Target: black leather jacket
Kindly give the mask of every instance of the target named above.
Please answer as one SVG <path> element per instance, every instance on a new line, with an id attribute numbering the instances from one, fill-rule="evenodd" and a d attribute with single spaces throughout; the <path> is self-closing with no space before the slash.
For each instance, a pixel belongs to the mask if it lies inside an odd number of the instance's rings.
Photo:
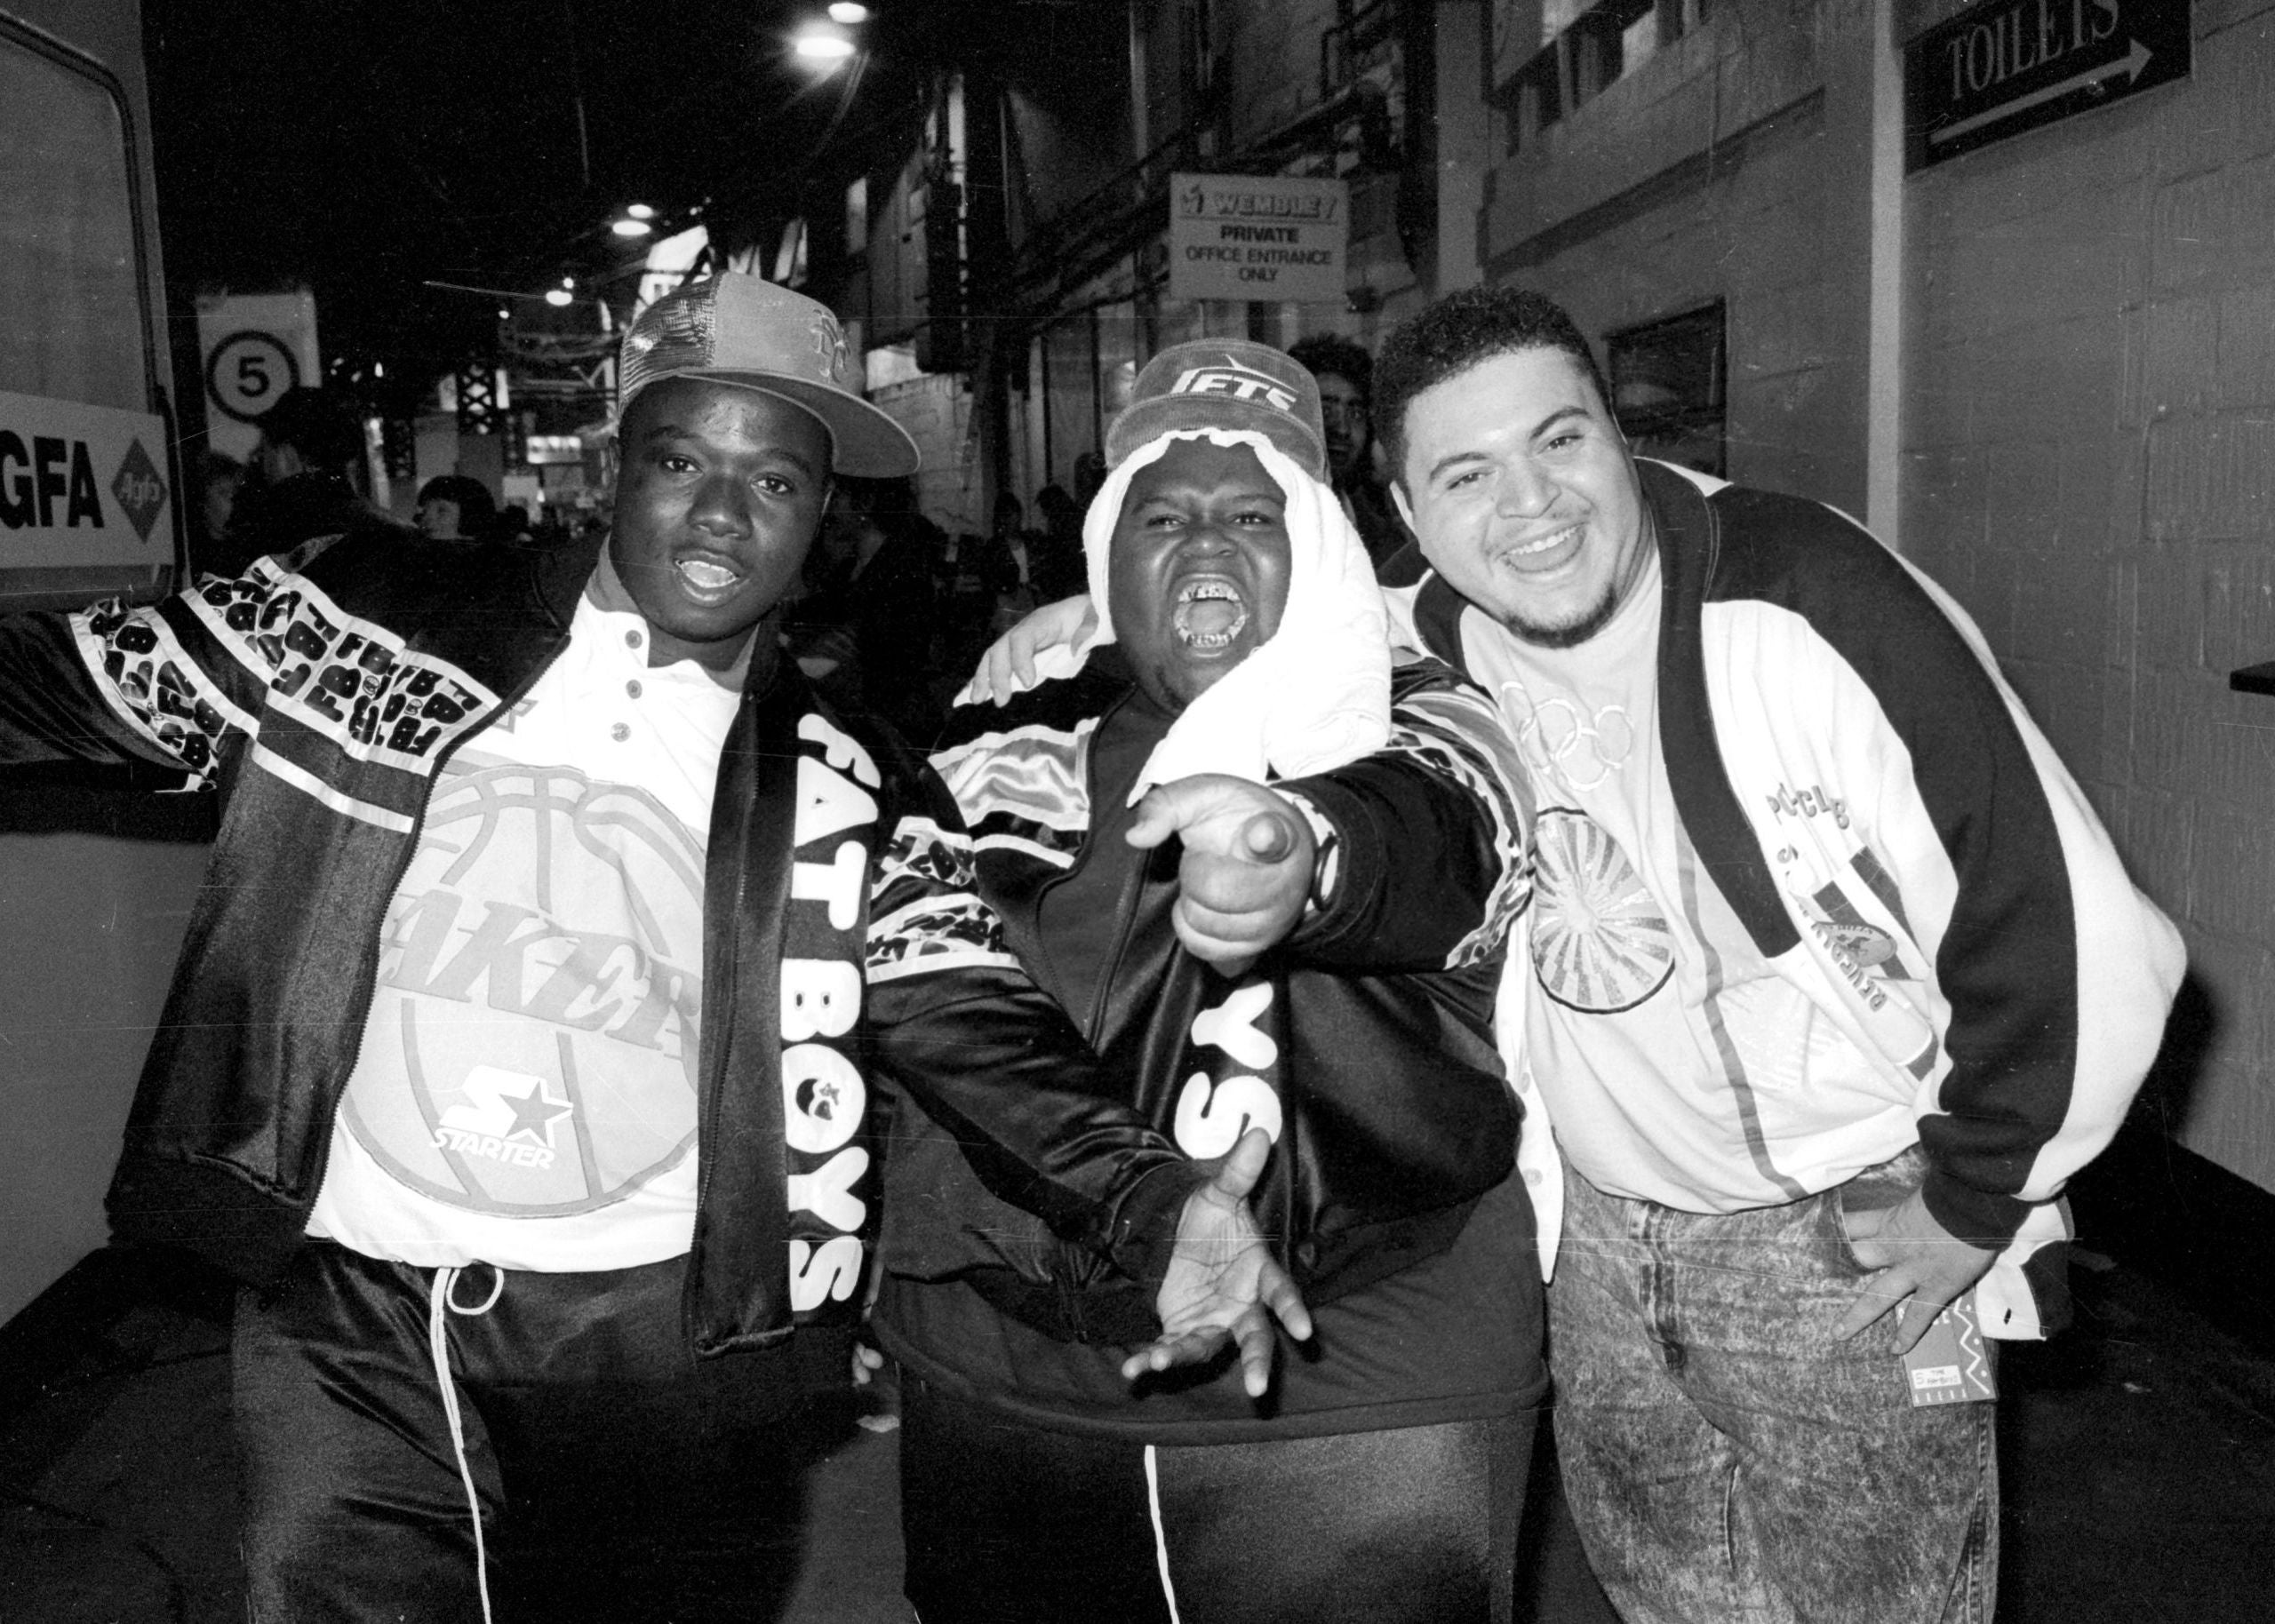
<path id="1" fill-rule="evenodd" d="M 1176 846 L 1143 853 L 1123 843 L 1129 784 L 1168 720 L 1151 711 L 1111 648 L 1074 675 L 995 708 L 962 708 L 930 760 L 954 793 L 976 845 L 978 888 L 1018 969 L 987 1000 L 962 999 L 918 976 L 879 985 L 888 1063 L 915 1098 L 897 1121 L 887 1174 L 885 1269 L 912 1281 L 964 1280 L 1002 1311 L 1063 1340 L 1121 1343 L 1153 1335 L 1153 1301 L 1181 1200 L 1236 1137 L 1241 1116 L 1279 1118 L 1272 1164 L 1252 1200 L 1284 1262 L 1313 1302 L 1329 1302 L 1450 1246 L 1477 1197 L 1509 1174 L 1519 1119 L 1491 1036 L 1505 932 L 1530 894 L 1523 842 L 1530 815 L 1509 744 L 1488 704 L 1434 661 L 1403 667 L 1394 677 L 1393 738 L 1385 751 L 1333 772 L 1274 785 L 1301 794 L 1334 828 L 1342 869 L 1324 905 L 1246 975 L 1229 981 L 1187 954 L 1172 935 Z M 962 1055 L 955 1068 L 892 1063 L 915 1031 Z M 1079 1039 L 1080 1063 L 1045 1076 L 1029 1054 L 1038 1042 L 1063 1055 L 1068 1032 Z"/>
<path id="2" fill-rule="evenodd" d="M 412 851 L 433 778 L 450 752 L 521 697 L 566 644 L 576 601 L 596 560 L 591 546 L 544 553 L 335 537 L 151 606 L 0 619 L 0 764 L 66 759 L 156 761 L 219 784 L 227 802 L 211 865 L 139 1087 L 108 1205 L 120 1238 L 188 1247 L 254 1283 L 275 1279 L 301 1243 L 373 991 L 384 915 Z M 786 1262 L 798 1220 L 786 1214 L 781 1024 L 780 922 L 793 896 L 793 859 L 831 860 L 835 839 L 793 851 L 802 718 L 818 712 L 867 750 L 882 774 L 879 849 L 904 810 L 934 811 L 921 764 L 870 723 L 831 711 L 786 659 L 758 662 L 722 754 L 708 847 L 699 1079 L 700 1198 L 687 1288 L 690 1343 L 702 1359 L 783 1344 L 798 1325 L 858 1315 L 858 1290 L 794 1314 Z M 846 955 L 859 959 L 875 900 L 865 890 Z"/>

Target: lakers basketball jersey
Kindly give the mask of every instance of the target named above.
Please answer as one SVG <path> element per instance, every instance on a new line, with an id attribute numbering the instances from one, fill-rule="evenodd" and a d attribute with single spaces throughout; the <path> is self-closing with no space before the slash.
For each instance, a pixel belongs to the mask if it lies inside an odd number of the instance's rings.
<path id="1" fill-rule="evenodd" d="M 376 989 L 358 1060 L 336 1116 L 329 1168 L 308 1230 L 368 1254 L 435 1268 L 475 1262 L 549 1271 L 623 1268 L 678 1256 L 689 1248 L 696 1207 L 696 1133 L 706 838 L 720 751 L 735 713 L 741 673 L 715 676 L 690 662 L 649 668 L 644 624 L 636 614 L 602 608 L 588 593 L 574 617 L 570 646 L 510 713 L 461 747 L 434 785 L 415 850 L 387 913 Z"/>

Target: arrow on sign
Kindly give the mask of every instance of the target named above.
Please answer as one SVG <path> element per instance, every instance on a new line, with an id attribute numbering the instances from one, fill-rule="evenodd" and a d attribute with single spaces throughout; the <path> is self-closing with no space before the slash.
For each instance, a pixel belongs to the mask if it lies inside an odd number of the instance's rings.
<path id="1" fill-rule="evenodd" d="M 2127 57 L 2098 66 L 1932 132 L 1927 137 L 1930 146 L 1957 139 L 1976 130 L 2004 120 L 2031 107 L 2091 86 L 2122 74 L 2135 83 L 2153 54 L 2135 38 Z"/>

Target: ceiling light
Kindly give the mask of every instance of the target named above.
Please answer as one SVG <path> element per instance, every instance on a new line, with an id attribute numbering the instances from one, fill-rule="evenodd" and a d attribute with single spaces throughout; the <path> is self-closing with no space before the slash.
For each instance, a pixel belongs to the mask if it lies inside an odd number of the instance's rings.
<path id="1" fill-rule="evenodd" d="M 855 44 L 842 31 L 825 25 L 814 25 L 800 34 L 794 39 L 794 52 L 800 57 L 814 62 L 837 62 L 849 59 L 856 53 Z"/>
<path id="2" fill-rule="evenodd" d="M 637 220 L 649 220 L 653 219 L 657 212 L 651 206 L 638 203 L 633 203 L 627 207 L 626 213 L 631 218 Z"/>
<path id="3" fill-rule="evenodd" d="M 611 224 L 611 230 L 618 235 L 628 238 L 643 237 L 651 234 L 653 227 L 646 220 L 628 218 L 616 219 Z"/>
<path id="4" fill-rule="evenodd" d="M 867 21 L 871 13 L 868 6 L 851 0 L 836 0 L 826 8 L 831 20 L 846 25 L 855 25 Z"/>
<path id="5" fill-rule="evenodd" d="M 544 295 L 545 300 L 548 305 L 556 307 L 564 307 L 573 303 L 573 295 L 567 288 L 555 288 L 547 291 Z"/>

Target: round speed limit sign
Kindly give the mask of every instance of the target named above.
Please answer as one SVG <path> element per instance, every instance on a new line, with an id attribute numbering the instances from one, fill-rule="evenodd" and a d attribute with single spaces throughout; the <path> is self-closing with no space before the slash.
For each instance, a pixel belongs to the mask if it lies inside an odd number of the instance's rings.
<path id="1" fill-rule="evenodd" d="M 233 333 L 214 346 L 206 362 L 205 381 L 209 397 L 227 415 L 241 422 L 255 423 L 286 391 L 300 383 L 297 360 L 283 342 L 268 332 L 247 330 Z"/>

